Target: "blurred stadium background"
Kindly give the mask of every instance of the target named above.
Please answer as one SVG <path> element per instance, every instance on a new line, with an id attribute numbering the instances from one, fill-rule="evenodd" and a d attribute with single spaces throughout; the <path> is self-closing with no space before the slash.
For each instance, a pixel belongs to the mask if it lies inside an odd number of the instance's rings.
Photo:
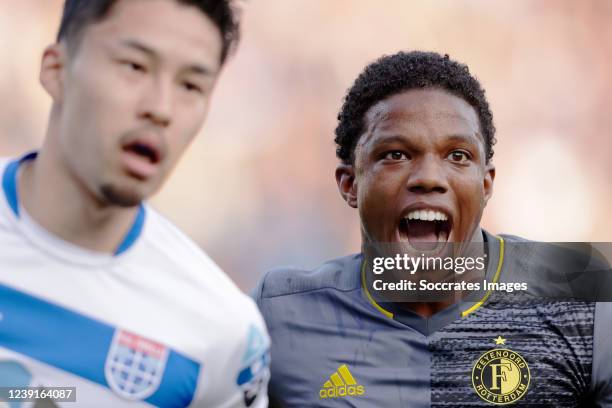
<path id="1" fill-rule="evenodd" d="M 221 79 L 206 126 L 163 190 L 150 202 L 198 242 L 244 290 L 249 290 L 267 269 L 283 264 L 312 267 L 327 259 L 360 250 L 357 213 L 346 206 L 335 189 L 333 133 L 343 94 L 364 66 L 381 55 L 409 49 L 436 50 L 468 64 L 487 90 L 497 128 L 495 193 L 485 215 L 484 226 L 493 233 L 504 232 L 547 241 L 612 241 L 612 1 L 534 0 L 506 1 L 304 0 L 253 0 L 243 3 L 243 39 L 235 57 L 231 59 Z M 62 0 L 0 0 L 0 156 L 15 156 L 42 143 L 50 101 L 37 82 L 42 49 L 54 39 L 61 11 Z"/>

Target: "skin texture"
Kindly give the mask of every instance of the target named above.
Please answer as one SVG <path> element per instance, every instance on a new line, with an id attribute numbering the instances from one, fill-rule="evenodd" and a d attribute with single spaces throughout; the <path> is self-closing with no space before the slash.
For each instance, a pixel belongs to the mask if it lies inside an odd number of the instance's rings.
<path id="1" fill-rule="evenodd" d="M 170 0 L 123 0 L 116 3 L 106 18 L 85 27 L 79 46 L 70 47 L 64 42 L 47 47 L 43 55 L 40 77 L 41 83 L 53 101 L 47 134 L 38 159 L 24 168 L 19 180 L 20 196 L 27 211 L 39 224 L 65 240 L 92 250 L 111 252 L 117 247 L 133 221 L 139 203 L 158 190 L 201 127 L 208 111 L 211 94 L 219 74 L 222 43 L 220 31 L 207 16 L 195 7 Z M 128 149 L 135 143 L 145 143 L 157 149 L 160 159 L 153 165 Z"/>
<path id="2" fill-rule="evenodd" d="M 476 242 L 482 239 L 480 220 L 487 202 L 492 195 L 495 172 L 493 163 L 486 163 L 484 141 L 480 133 L 478 117 L 474 108 L 461 98 L 437 88 L 426 88 L 409 90 L 386 98 L 370 108 L 365 117 L 366 132 L 360 137 L 356 147 L 354 165 L 340 164 L 336 170 L 336 178 L 341 195 L 349 205 L 359 211 L 363 244 L 374 242 L 401 242 L 399 231 L 399 221 L 409 210 L 421 207 L 440 209 L 452 218 L 452 227 L 448 242 Z M 428 316 L 445 305 L 426 305 L 414 303 L 408 307 Z"/>

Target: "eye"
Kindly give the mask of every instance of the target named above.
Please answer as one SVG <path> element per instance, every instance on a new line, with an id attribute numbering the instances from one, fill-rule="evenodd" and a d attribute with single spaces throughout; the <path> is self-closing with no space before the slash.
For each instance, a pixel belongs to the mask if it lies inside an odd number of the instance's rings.
<path id="1" fill-rule="evenodd" d="M 386 160 L 399 161 L 404 160 L 408 160 L 408 157 L 403 152 L 399 151 L 390 151 L 385 154 L 384 159 Z"/>
<path id="2" fill-rule="evenodd" d="M 469 153 L 465 151 L 461 150 L 454 150 L 449 154 L 447 158 L 453 162 L 458 163 L 463 163 L 471 159 L 471 157 Z"/>
<path id="3" fill-rule="evenodd" d="M 203 93 L 202 88 L 195 84 L 190 82 L 185 82 L 183 83 L 183 87 L 186 91 L 190 92 Z"/>
<path id="4" fill-rule="evenodd" d="M 135 72 L 144 73 L 146 72 L 146 67 L 143 65 L 139 63 L 132 61 L 124 60 L 126 61 L 121 61 L 121 64 L 131 71 Z"/>

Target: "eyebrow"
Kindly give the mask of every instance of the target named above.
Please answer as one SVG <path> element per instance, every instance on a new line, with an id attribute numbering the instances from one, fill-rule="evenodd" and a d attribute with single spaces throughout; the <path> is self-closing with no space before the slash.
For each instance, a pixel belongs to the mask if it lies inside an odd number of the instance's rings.
<path id="1" fill-rule="evenodd" d="M 474 143 L 478 143 L 478 137 L 479 133 L 474 135 L 468 134 L 452 134 L 445 137 L 444 142 L 452 142 Z M 374 142 L 374 146 L 377 146 L 396 143 L 408 144 L 412 144 L 412 142 L 404 136 L 398 135 L 389 135 L 382 138 Z"/>
<path id="2" fill-rule="evenodd" d="M 129 39 L 121 42 L 123 46 L 137 50 L 147 55 L 151 58 L 156 59 L 160 59 L 159 55 L 154 49 L 137 40 Z M 208 76 L 213 74 L 213 70 L 206 66 L 199 64 L 190 64 L 185 70 L 195 74 L 199 74 L 201 75 Z"/>
<path id="3" fill-rule="evenodd" d="M 479 133 L 475 133 L 477 134 L 467 134 L 469 135 L 461 134 L 457 134 L 449 135 L 447 138 L 448 141 L 455 142 L 465 142 L 470 143 L 479 142 L 478 137 Z"/>

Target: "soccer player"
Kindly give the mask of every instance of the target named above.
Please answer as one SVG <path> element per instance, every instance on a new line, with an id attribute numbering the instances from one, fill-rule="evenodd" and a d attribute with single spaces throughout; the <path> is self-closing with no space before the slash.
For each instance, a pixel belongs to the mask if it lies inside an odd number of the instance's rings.
<path id="1" fill-rule="evenodd" d="M 270 331 L 272 346 L 270 400 L 283 407 L 332 407 L 339 406 L 378 407 L 481 406 L 512 403 L 533 406 L 573 407 L 588 403 L 612 407 L 612 377 L 609 338 L 612 332 L 609 304 L 584 301 L 565 301 L 528 298 L 516 303 L 489 291 L 482 299 L 394 302 L 373 292 L 364 252 L 375 243 L 398 244 L 412 254 L 446 247 L 446 243 L 468 244 L 488 260 L 480 278 L 497 283 L 512 271 L 526 268 L 534 274 L 550 272 L 551 267 L 520 238 L 491 234 L 480 227 L 481 216 L 492 194 L 495 171 L 492 161 L 495 129 L 484 90 L 465 65 L 435 53 L 403 52 L 381 58 L 365 68 L 346 95 L 336 131 L 337 154 L 341 162 L 335 172 L 340 193 L 349 206 L 359 211 L 363 252 L 330 261 L 311 271 L 283 268 L 268 272 L 253 293 Z"/>
<path id="2" fill-rule="evenodd" d="M 71 394 L 57 392 L 51 396 L 57 406 L 102 407 L 264 407 L 267 403 L 268 357 L 269 339 L 257 307 L 193 242 L 142 201 L 157 191 L 203 124 L 219 73 L 237 37 L 237 20 L 229 0 L 66 0 L 57 42 L 44 50 L 39 80 L 53 101 L 43 147 L 16 159 L 0 161 L 0 386 L 18 390 L 24 387 L 77 387 Z M 4 394 L 11 408 L 19 402 Z"/>

